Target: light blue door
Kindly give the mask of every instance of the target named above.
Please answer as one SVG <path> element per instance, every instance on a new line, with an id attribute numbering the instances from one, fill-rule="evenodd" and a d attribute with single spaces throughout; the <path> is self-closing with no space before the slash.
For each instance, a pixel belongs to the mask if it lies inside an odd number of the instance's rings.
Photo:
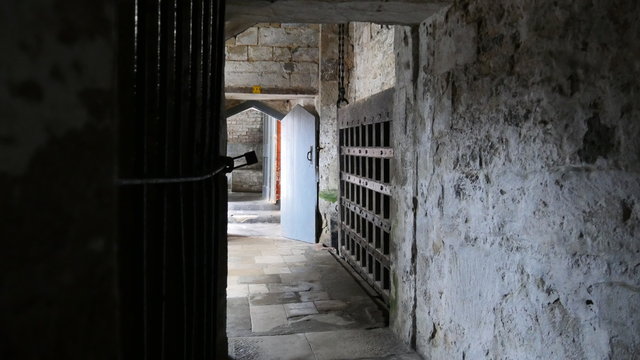
<path id="1" fill-rule="evenodd" d="M 316 238 L 317 177 L 316 166 L 317 162 L 316 147 L 316 117 L 298 105 L 282 119 L 282 142 L 281 153 L 282 157 L 281 170 L 281 213 L 282 235 L 291 239 L 314 243 Z"/>

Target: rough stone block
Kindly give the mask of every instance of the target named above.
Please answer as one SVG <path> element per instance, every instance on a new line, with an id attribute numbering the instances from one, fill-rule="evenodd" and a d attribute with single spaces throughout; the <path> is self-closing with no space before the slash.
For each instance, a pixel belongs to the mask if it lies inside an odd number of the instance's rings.
<path id="1" fill-rule="evenodd" d="M 252 170 L 238 169 L 233 172 L 232 181 L 232 191 L 237 192 L 262 192 L 262 170 Z M 257 257 L 255 261 L 258 261 Z"/>
<path id="2" fill-rule="evenodd" d="M 225 72 L 225 84 L 227 88 L 240 87 L 240 88 L 255 85 L 259 85 L 266 89 L 286 89 L 290 88 L 290 81 L 288 75 L 280 72 L 276 73 L 264 73 L 260 74 L 252 73 L 241 73 L 243 72 L 229 73 Z"/>
<path id="3" fill-rule="evenodd" d="M 318 47 L 318 31 L 310 28 L 259 28 L 258 40 L 260 45 L 265 46 L 293 46 L 314 47 Z"/>
<path id="4" fill-rule="evenodd" d="M 247 47 L 245 46 L 227 46 L 226 49 L 226 60 L 229 61 L 229 60 L 234 61 L 245 61 L 248 59 L 247 54 Z"/>
<path id="5" fill-rule="evenodd" d="M 291 74 L 290 87 L 296 89 L 308 91 L 317 91 L 318 78 L 317 73 L 295 73 Z"/>
<path id="6" fill-rule="evenodd" d="M 254 46 L 249 47 L 248 57 L 250 61 L 269 61 L 273 60 L 273 47 Z"/>
<path id="7" fill-rule="evenodd" d="M 291 51 L 292 50 L 287 47 L 274 47 L 273 50 L 273 60 L 278 61 L 286 62 L 292 60 L 292 55 Z"/>
<path id="8" fill-rule="evenodd" d="M 241 33 L 236 36 L 236 44 L 239 45 L 257 45 L 258 28 L 254 27 L 252 27 L 248 29 Z"/>
<path id="9" fill-rule="evenodd" d="M 256 76 L 255 74 L 273 73 L 282 73 L 282 67 L 281 63 L 277 62 L 269 61 L 256 61 L 252 62 L 240 61 L 233 61 L 231 62 L 227 61 L 225 68 L 225 73 L 252 73 Z"/>
<path id="10" fill-rule="evenodd" d="M 319 60 L 319 53 L 318 48 L 305 48 L 299 47 L 292 50 L 292 57 L 293 61 L 298 62 L 313 62 L 317 63 Z"/>

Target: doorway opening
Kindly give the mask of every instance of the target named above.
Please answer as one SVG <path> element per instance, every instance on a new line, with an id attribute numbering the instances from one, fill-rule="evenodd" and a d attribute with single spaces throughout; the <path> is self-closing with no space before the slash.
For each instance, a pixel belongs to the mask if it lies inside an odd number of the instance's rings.
<path id="1" fill-rule="evenodd" d="M 284 115 L 280 112 L 259 101 L 245 101 L 228 109 L 225 113 L 227 129 L 227 154 L 233 156 L 254 151 L 258 160 L 256 164 L 236 170 L 227 174 L 228 194 L 228 233 L 236 235 L 257 235 L 270 234 L 274 236 L 280 236 L 280 198 L 281 128 L 280 123 Z"/>

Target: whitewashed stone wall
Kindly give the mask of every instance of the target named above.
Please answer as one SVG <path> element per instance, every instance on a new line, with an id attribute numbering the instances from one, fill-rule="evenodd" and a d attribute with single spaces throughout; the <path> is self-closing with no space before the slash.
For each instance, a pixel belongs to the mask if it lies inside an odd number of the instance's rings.
<path id="1" fill-rule="evenodd" d="M 402 29 L 396 36 L 398 86 L 394 124 L 397 168 L 394 184 L 394 239 L 400 243 L 395 252 L 392 315 L 392 327 L 406 341 L 414 344 L 425 359 L 636 359 L 640 351 L 640 210 L 640 103 L 639 26 L 640 7 L 636 1 L 461 1 L 413 29 Z"/>
<path id="2" fill-rule="evenodd" d="M 321 149 L 319 153 L 319 193 L 318 206 L 322 221 L 320 239 L 323 243 L 337 247 L 338 215 L 336 207 L 339 195 L 339 174 L 337 120 L 338 74 L 338 24 L 322 24 L 320 32 L 320 66 L 319 95 L 316 99 L 316 107 L 320 115 L 319 128 L 319 145 Z"/>
<path id="3" fill-rule="evenodd" d="M 357 22 L 349 24 L 349 40 L 351 44 L 349 66 L 347 97 L 350 102 L 355 102 L 392 87 L 395 85 L 394 27 L 369 23 Z"/>

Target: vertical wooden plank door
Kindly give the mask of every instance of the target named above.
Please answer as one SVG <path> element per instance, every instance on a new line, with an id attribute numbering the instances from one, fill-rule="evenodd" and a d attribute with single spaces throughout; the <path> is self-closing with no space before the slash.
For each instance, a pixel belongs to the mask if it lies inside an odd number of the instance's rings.
<path id="1" fill-rule="evenodd" d="M 316 117 L 298 105 L 282 119 L 282 158 L 281 214 L 282 236 L 292 239 L 312 243 L 316 243 L 316 225 L 317 191 L 318 191 L 316 166 L 317 162 L 316 141 Z"/>
<path id="2" fill-rule="evenodd" d="M 122 360 L 193 360 L 226 358 L 227 350 L 225 327 L 226 289 L 226 182 L 223 175 L 205 176 L 227 164 L 221 150 L 224 143 L 221 109 L 224 51 L 224 1 L 220 0 L 139 0 L 119 2 L 118 80 L 119 102 L 118 144 L 119 240 L 118 249 Z"/>

